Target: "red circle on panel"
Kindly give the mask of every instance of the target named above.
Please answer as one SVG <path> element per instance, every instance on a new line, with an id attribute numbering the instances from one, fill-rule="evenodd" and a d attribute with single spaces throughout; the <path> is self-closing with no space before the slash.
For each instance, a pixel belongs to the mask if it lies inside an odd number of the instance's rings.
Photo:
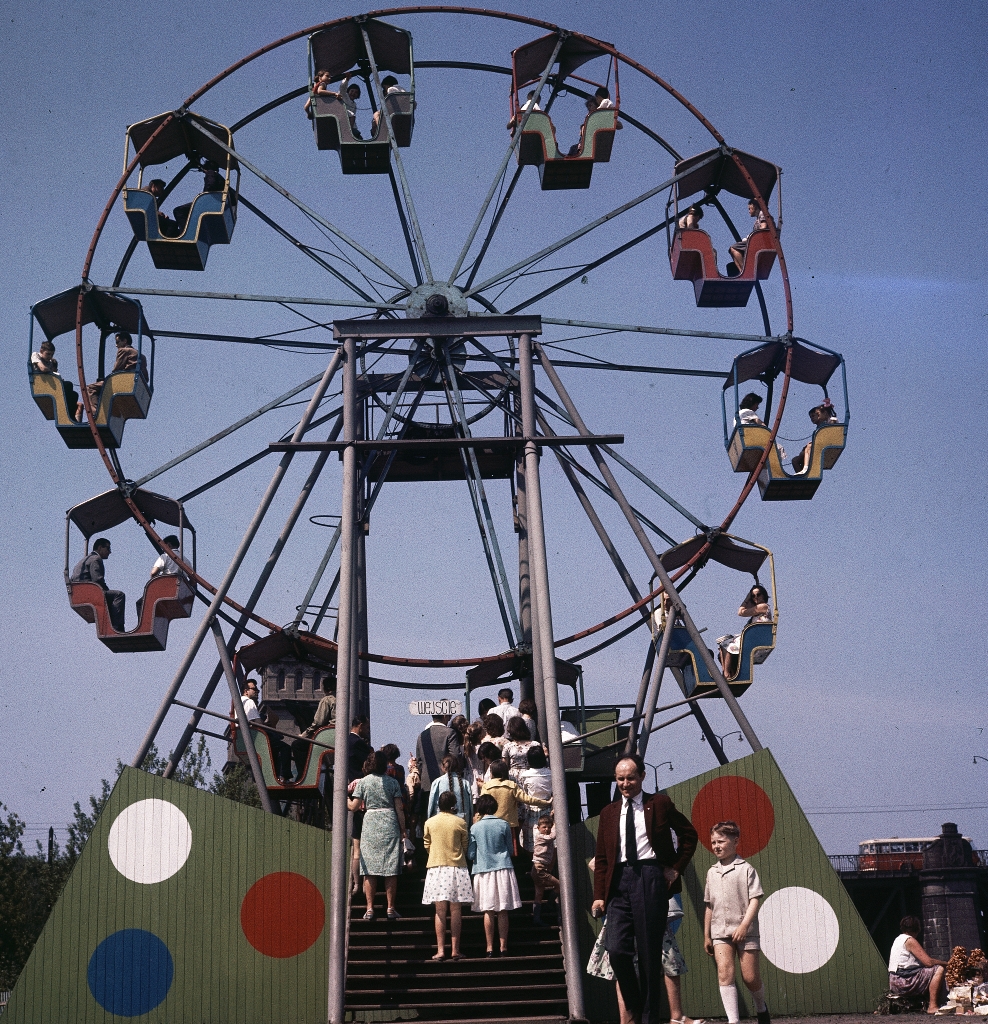
<path id="1" fill-rule="evenodd" d="M 240 914 L 242 930 L 249 943 L 262 954 L 275 958 L 289 958 L 300 954 L 312 946 L 323 930 L 325 919 L 325 904 L 319 889 L 307 878 L 295 872 L 275 872 L 262 877 L 249 890 L 243 900 Z"/>
<path id="2" fill-rule="evenodd" d="M 739 824 L 741 834 L 737 850 L 738 856 L 747 857 L 760 852 L 768 843 L 774 830 L 775 818 L 772 802 L 763 789 L 751 780 L 740 776 L 728 775 L 715 778 L 701 789 L 693 802 L 691 820 L 698 833 L 700 842 L 710 851 L 710 828 L 719 821 L 734 820 Z"/>

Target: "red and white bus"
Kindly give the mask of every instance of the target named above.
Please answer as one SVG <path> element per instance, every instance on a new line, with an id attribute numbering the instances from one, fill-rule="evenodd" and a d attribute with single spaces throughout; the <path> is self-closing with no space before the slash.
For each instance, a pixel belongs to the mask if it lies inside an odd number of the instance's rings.
<path id="1" fill-rule="evenodd" d="M 918 870 L 923 868 L 923 854 L 940 836 L 935 837 L 871 839 L 859 843 L 858 870 L 895 871 Z M 963 837 L 969 842 L 969 837 Z"/>

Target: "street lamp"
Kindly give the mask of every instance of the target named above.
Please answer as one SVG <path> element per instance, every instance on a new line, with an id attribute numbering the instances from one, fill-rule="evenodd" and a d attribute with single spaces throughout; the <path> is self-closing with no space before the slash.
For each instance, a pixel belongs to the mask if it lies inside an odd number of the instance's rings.
<path id="1" fill-rule="evenodd" d="M 735 730 L 723 735 L 712 733 L 717 739 L 721 746 L 723 746 L 723 741 L 728 737 L 734 735 L 738 735 L 739 739 L 739 742 L 744 742 L 744 737 L 740 730 Z M 706 736 L 701 736 L 701 742 L 706 742 Z"/>
<path id="2" fill-rule="evenodd" d="M 657 792 L 659 789 L 658 777 L 657 773 L 659 768 L 665 765 L 669 765 L 669 770 L 673 772 L 673 765 L 671 761 L 665 761 L 655 765 L 646 762 L 646 765 L 653 768 L 653 772 L 655 777 L 655 788 Z"/>

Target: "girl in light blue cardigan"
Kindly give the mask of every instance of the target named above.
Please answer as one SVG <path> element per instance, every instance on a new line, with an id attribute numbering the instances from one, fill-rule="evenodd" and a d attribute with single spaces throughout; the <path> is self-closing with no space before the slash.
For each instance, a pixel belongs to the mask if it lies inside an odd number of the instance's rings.
<path id="1" fill-rule="evenodd" d="M 467 856 L 472 862 L 474 897 L 472 911 L 484 913 L 485 933 L 488 959 L 499 955 L 494 951 L 495 931 L 499 938 L 500 956 L 507 955 L 509 921 L 507 912 L 522 905 L 511 857 L 513 847 L 511 829 L 506 820 L 496 816 L 497 802 L 493 796 L 483 793 L 475 804 L 478 817 L 471 830 Z"/>

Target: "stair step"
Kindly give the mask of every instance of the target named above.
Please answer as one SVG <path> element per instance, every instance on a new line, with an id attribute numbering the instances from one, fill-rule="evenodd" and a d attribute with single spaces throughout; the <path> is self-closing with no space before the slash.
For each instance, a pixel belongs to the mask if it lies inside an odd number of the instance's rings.
<path id="1" fill-rule="evenodd" d="M 393 987 L 362 990 L 358 992 L 347 991 L 347 1003 L 353 1006 L 370 1003 L 377 1005 L 390 1005 L 407 1000 L 414 992 L 402 989 L 396 991 Z M 473 1001 L 477 996 L 476 987 L 433 987 L 414 989 L 415 998 L 429 1004 L 444 999 L 449 1003 L 457 1003 Z M 522 988 L 514 988 L 512 994 L 523 998 L 527 1003 L 537 998 L 546 999 L 550 998 L 566 1000 L 565 983 L 540 985 L 527 985 Z M 489 989 L 486 1000 L 490 1004 Z M 490 981 L 489 975 L 486 980 Z"/>

